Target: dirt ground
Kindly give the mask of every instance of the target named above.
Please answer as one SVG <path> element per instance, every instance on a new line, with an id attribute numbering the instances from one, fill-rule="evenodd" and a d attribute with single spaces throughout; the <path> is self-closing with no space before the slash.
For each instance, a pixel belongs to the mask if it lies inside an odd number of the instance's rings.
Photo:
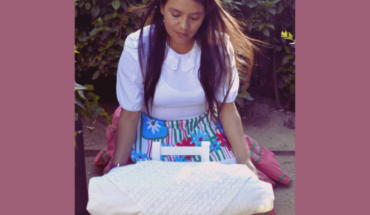
<path id="1" fill-rule="evenodd" d="M 242 118 L 244 130 L 247 135 L 258 141 L 258 143 L 264 146 L 275 153 L 276 158 L 290 174 L 294 181 L 291 185 L 287 186 L 277 183 L 274 189 L 275 197 L 274 205 L 277 215 L 295 215 L 295 129 L 295 113 L 276 110 L 274 100 L 261 97 L 245 103 L 245 107 L 240 110 L 240 114 Z M 107 125 L 104 119 L 98 119 L 95 125 L 95 129 L 94 133 L 88 133 L 86 128 L 89 124 L 84 120 L 84 141 L 85 157 L 87 181 L 92 177 L 102 175 L 102 170 L 94 166 L 94 158 L 97 152 L 106 146 L 105 136 Z M 109 114 L 113 114 L 118 105 L 114 104 L 100 104 Z"/>

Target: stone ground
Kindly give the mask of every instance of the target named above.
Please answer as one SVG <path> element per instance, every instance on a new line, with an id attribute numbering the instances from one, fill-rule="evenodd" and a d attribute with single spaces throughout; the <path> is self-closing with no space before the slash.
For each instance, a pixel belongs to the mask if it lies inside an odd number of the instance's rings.
<path id="1" fill-rule="evenodd" d="M 245 133 L 249 136 L 258 141 L 258 143 L 275 153 L 275 157 L 291 175 L 294 181 L 291 185 L 287 186 L 277 183 L 274 189 L 275 197 L 274 205 L 277 215 L 295 215 L 295 129 L 295 114 L 291 112 L 284 112 L 276 110 L 274 100 L 261 97 L 252 102 L 246 102 L 245 107 L 240 110 L 240 114 L 242 118 Z M 95 122 L 95 129 L 94 133 L 88 133 L 86 128 L 89 124 L 84 121 L 84 141 L 85 157 L 87 181 L 92 177 L 102 175 L 102 170 L 94 166 L 94 159 L 97 152 L 106 146 L 105 135 L 107 125 L 103 118 Z M 113 114 L 118 105 L 114 104 L 100 104 L 109 114 Z"/>

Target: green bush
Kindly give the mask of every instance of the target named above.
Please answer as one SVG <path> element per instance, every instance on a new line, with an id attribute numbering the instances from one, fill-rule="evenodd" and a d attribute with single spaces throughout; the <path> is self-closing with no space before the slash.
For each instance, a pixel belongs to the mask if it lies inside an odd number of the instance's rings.
<path id="1" fill-rule="evenodd" d="M 90 91 L 94 90 L 92 85 L 85 85 L 83 86 L 75 82 L 75 121 L 77 121 L 80 116 L 82 116 L 86 119 L 84 120 L 89 123 L 89 127 L 88 125 L 87 128 L 89 132 L 90 133 L 94 131 L 94 125 L 96 121 L 96 119 L 100 116 L 105 116 L 106 118 L 106 122 L 109 124 L 113 123 L 112 122 L 112 117 L 107 115 L 107 113 L 103 108 L 99 107 L 99 102 L 98 104 L 99 97 Z M 82 131 L 78 131 L 74 133 L 76 138 L 77 134 L 81 132 Z M 75 53 L 79 53 L 76 49 L 76 45 L 75 48 Z"/>
<path id="2" fill-rule="evenodd" d="M 149 0 L 103 0 L 99 1 L 95 0 L 75 0 L 75 21 L 76 25 L 75 34 L 75 43 L 77 48 L 82 54 L 76 55 L 76 79 L 86 75 L 94 80 L 101 76 L 116 75 L 119 58 L 123 49 L 124 41 L 129 34 L 138 29 L 142 20 L 142 13 L 127 13 L 127 9 L 134 6 L 144 6 Z M 294 34 L 295 30 L 295 20 L 294 16 L 295 4 L 294 0 L 221 0 L 230 14 L 239 20 L 245 28 L 245 33 L 251 37 L 268 43 L 275 51 L 277 62 L 276 69 L 280 95 L 294 101 L 295 81 L 295 48 L 288 44 L 285 38 L 281 38 L 280 32 L 286 30 Z M 237 102 L 242 107 L 244 99 L 253 100 L 247 91 L 250 76 L 240 73 L 241 87 Z"/>
<path id="3" fill-rule="evenodd" d="M 232 16 L 238 19 L 246 30 L 245 33 L 249 36 L 267 43 L 270 49 L 274 49 L 276 60 L 277 83 L 279 88 L 279 94 L 289 101 L 294 101 L 295 89 L 295 48 L 288 44 L 285 38 L 281 38 L 281 32 L 286 30 L 294 34 L 295 30 L 295 18 L 294 14 L 295 8 L 295 0 L 235 0 L 222 0 L 228 12 L 232 14 Z M 242 88 L 237 101 L 243 107 L 242 98 L 253 100 L 245 88 Z M 249 80 L 243 80 L 243 76 L 241 73 L 241 79 L 244 87 Z"/>
<path id="4" fill-rule="evenodd" d="M 75 0 L 75 21 L 76 25 L 75 34 L 75 43 L 77 48 L 82 54 L 76 56 L 77 65 L 76 66 L 76 76 L 79 77 L 84 73 L 93 79 L 97 79 L 100 76 L 116 75 L 118 65 L 118 61 L 123 49 L 125 39 L 129 34 L 138 29 L 141 22 L 142 13 L 135 14 L 131 13 L 124 14 L 128 7 L 134 5 L 141 6 L 141 3 L 133 0 L 129 0 L 125 1 L 121 0 L 103 0 L 99 1 L 95 0 Z M 142 2 L 145 5 L 146 0 Z"/>

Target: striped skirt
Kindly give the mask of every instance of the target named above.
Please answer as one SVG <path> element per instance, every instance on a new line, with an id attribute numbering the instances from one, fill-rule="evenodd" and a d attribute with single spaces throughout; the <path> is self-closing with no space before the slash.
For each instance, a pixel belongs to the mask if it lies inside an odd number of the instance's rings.
<path id="1" fill-rule="evenodd" d="M 213 120 L 208 111 L 201 115 L 190 119 L 183 120 L 167 121 L 154 119 L 150 119 L 144 114 L 142 114 L 137 128 L 136 137 L 131 155 L 131 158 L 134 163 L 147 160 L 151 160 L 151 151 L 153 142 L 160 142 L 163 147 L 180 147 L 185 146 L 196 147 L 201 146 L 201 141 L 208 141 L 211 143 L 210 150 L 210 161 L 218 162 L 228 164 L 236 163 L 236 159 L 228 142 L 226 139 L 225 134 L 220 123 Z M 177 162 L 201 162 L 201 157 L 197 155 L 175 156 L 161 156 L 162 161 Z"/>
<path id="2" fill-rule="evenodd" d="M 227 164 L 232 164 L 237 162 L 220 123 L 213 120 L 210 116 L 209 112 L 205 112 L 204 114 L 187 120 L 165 121 L 154 119 L 149 119 L 146 115 L 142 114 L 136 132 L 136 137 L 130 159 L 127 164 L 131 164 L 146 160 L 151 160 L 152 142 L 161 142 L 164 147 L 200 146 L 202 141 L 210 141 L 210 161 L 214 161 Z M 260 180 L 266 181 L 274 186 L 276 181 L 286 185 L 291 184 L 293 180 L 286 169 L 275 159 L 274 154 L 249 136 L 245 135 L 245 140 L 249 150 L 251 160 L 257 169 Z M 108 172 L 113 159 L 116 139 L 117 126 L 122 107 L 118 107 L 115 112 L 112 120 L 112 124 L 108 125 L 106 136 L 107 146 L 99 152 L 94 161 L 95 165 L 104 169 L 104 173 Z M 162 161 L 177 162 L 201 162 L 201 156 L 186 155 L 188 156 L 162 156 Z"/>

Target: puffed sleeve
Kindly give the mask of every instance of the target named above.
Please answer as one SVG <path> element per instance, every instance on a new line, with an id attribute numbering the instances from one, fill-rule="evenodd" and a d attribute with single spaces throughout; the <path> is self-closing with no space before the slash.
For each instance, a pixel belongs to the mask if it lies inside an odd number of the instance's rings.
<path id="1" fill-rule="evenodd" d="M 137 111 L 141 110 L 142 106 L 143 96 L 143 78 L 138 58 L 138 51 L 137 47 L 138 42 L 138 38 L 131 33 L 126 39 L 123 51 L 120 58 L 117 73 L 117 77 L 116 92 L 118 101 L 121 107 L 129 111 Z"/>
<path id="2" fill-rule="evenodd" d="M 231 87 L 228 95 L 226 99 L 225 98 L 225 103 L 229 103 L 234 102 L 238 93 L 239 85 L 239 77 L 238 72 L 236 68 L 235 58 L 234 53 L 234 49 L 229 39 L 229 35 L 225 35 L 226 44 L 226 48 L 230 58 L 230 62 L 232 69 L 232 78 Z M 219 102 L 223 102 L 224 99 L 226 95 L 228 88 L 228 79 L 221 87 L 217 93 L 216 96 L 216 100 Z"/>

